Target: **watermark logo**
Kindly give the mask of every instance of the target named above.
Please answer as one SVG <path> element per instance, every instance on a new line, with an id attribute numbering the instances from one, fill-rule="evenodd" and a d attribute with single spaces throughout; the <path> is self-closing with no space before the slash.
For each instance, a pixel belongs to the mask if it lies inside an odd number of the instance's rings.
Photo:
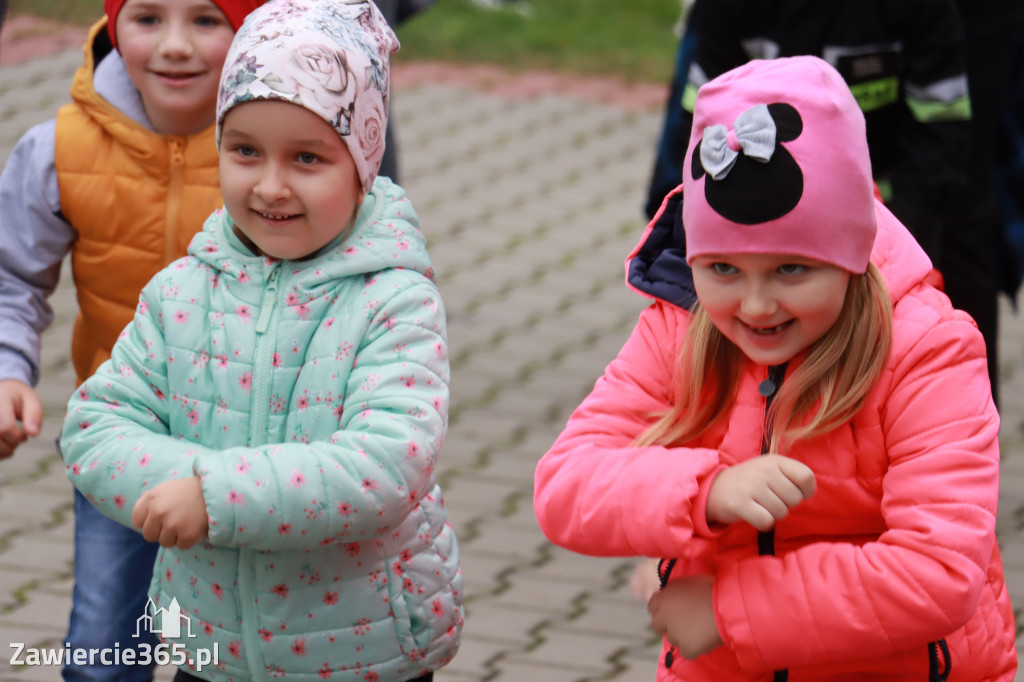
<path id="1" fill-rule="evenodd" d="M 191 632 L 191 619 L 183 613 L 175 597 L 168 608 L 157 608 L 153 599 L 149 598 L 144 615 L 137 619 L 134 637 L 139 638 L 141 632 L 147 632 L 161 636 L 165 639 L 181 639 L 181 624 L 184 620 L 188 639 L 196 636 Z M 155 625 L 157 615 L 160 619 L 160 626 Z"/>
<path id="2" fill-rule="evenodd" d="M 106 666 L 163 665 L 186 666 L 200 673 L 205 666 L 219 664 L 219 645 L 215 642 L 212 649 L 198 649 L 188 652 L 180 641 L 168 641 L 196 637 L 191 628 L 191 619 L 182 610 L 175 598 L 167 608 L 157 608 L 151 597 L 147 603 L 144 614 L 137 619 L 133 638 L 143 637 L 147 633 L 158 635 L 162 641 L 155 645 L 145 642 L 137 642 L 122 648 L 119 642 L 108 648 L 73 648 L 69 642 L 62 648 L 29 648 L 23 643 L 10 643 L 14 652 L 10 659 L 10 666 L 70 666 L 101 665 Z"/>

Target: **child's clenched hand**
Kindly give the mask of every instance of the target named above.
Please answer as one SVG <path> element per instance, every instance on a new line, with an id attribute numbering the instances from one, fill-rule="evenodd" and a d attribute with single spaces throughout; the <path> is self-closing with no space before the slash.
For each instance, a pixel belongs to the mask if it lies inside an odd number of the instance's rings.
<path id="1" fill-rule="evenodd" d="M 42 427 L 43 411 L 39 397 L 31 387 L 17 380 L 0 380 L 0 460 L 10 457 L 18 447 L 30 437 L 38 436 Z"/>
<path id="2" fill-rule="evenodd" d="M 793 508 L 813 495 L 816 488 L 816 481 L 812 470 L 799 461 L 776 454 L 770 454 L 750 459 L 722 471 L 715 479 L 709 492 L 706 515 L 709 523 L 729 524 L 743 519 L 762 532 L 769 530 Z"/>
<path id="3" fill-rule="evenodd" d="M 656 633 L 664 635 L 668 642 L 677 648 L 684 658 L 693 659 L 714 649 L 723 644 L 715 621 L 713 605 L 713 577 L 697 575 L 672 580 L 662 589 L 654 594 L 648 602 L 648 611 L 651 617 L 651 627 Z"/>
<path id="4" fill-rule="evenodd" d="M 208 516 L 199 476 L 194 476 L 164 482 L 144 493 L 135 504 L 132 513 L 132 524 L 141 529 L 146 540 L 159 542 L 160 546 L 187 549 L 208 536 Z"/>

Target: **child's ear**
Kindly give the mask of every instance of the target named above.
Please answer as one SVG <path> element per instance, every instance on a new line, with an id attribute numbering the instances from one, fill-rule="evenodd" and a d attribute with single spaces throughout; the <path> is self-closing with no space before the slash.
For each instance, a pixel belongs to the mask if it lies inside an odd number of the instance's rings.
<path id="1" fill-rule="evenodd" d="M 701 144 L 703 140 L 702 139 L 695 145 L 691 159 L 691 174 L 694 181 L 699 180 L 706 172 L 701 162 L 700 155 Z"/>
<path id="2" fill-rule="evenodd" d="M 796 109 L 792 106 L 786 103 L 774 103 L 767 106 L 769 112 L 775 122 L 777 131 L 776 138 L 778 142 L 784 142 L 796 139 L 802 132 L 802 120 Z"/>

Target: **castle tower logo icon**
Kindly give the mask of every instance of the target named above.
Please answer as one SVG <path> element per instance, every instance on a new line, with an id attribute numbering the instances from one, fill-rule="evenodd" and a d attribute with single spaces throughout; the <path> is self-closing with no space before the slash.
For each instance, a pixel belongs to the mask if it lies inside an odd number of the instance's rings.
<path id="1" fill-rule="evenodd" d="M 147 602 L 144 615 L 138 618 L 134 637 L 139 637 L 141 632 L 145 631 L 158 635 L 167 640 L 179 639 L 182 635 L 181 624 L 183 620 L 185 624 L 186 637 L 190 638 L 195 637 L 191 629 L 191 619 L 182 610 L 175 597 L 167 608 L 157 608 L 151 596 Z M 157 623 L 159 615 L 159 626 Z"/>
<path id="2" fill-rule="evenodd" d="M 156 604 L 151 597 L 147 602 L 144 614 L 137 619 L 135 638 L 141 637 L 143 632 L 148 632 L 159 636 L 162 641 L 154 644 L 144 641 L 123 648 L 119 642 L 108 648 L 74 648 L 67 641 L 62 649 L 28 647 L 23 643 L 14 642 L 9 645 L 15 651 L 10 659 L 10 666 L 64 666 L 73 663 L 77 666 L 131 666 L 172 665 L 180 669 L 184 666 L 199 672 L 209 665 L 220 666 L 219 642 L 211 642 L 212 646 L 188 648 L 182 638 L 200 637 L 192 632 L 190 616 L 174 598 L 166 608 L 156 608 Z"/>

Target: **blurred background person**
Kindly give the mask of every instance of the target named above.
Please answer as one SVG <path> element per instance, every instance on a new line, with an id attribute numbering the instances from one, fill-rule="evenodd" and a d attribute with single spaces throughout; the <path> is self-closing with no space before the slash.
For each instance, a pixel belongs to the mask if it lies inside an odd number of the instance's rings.
<path id="1" fill-rule="evenodd" d="M 375 0 L 375 3 L 389 25 L 397 31 L 398 26 L 410 17 L 432 5 L 435 0 Z M 394 183 L 400 183 L 399 168 L 397 156 L 397 143 L 394 118 L 391 114 L 390 99 L 386 132 L 384 157 L 380 169 L 380 174 L 391 179 Z"/>
<path id="2" fill-rule="evenodd" d="M 971 314 L 985 337 L 993 395 L 998 396 L 997 348 L 999 279 L 995 256 L 1000 227 L 992 176 L 994 137 L 1020 31 L 1023 0 L 961 0 L 908 0 L 904 2 L 840 0 L 822 4 L 811 0 L 695 0 L 689 11 L 677 54 L 676 71 L 645 209 L 651 218 L 667 193 L 681 181 L 682 156 L 688 142 L 695 94 L 703 83 L 749 60 L 808 54 L 823 57 L 842 74 L 866 116 L 873 172 L 884 201 L 920 242 L 944 279 L 945 290 L 955 306 Z"/>

